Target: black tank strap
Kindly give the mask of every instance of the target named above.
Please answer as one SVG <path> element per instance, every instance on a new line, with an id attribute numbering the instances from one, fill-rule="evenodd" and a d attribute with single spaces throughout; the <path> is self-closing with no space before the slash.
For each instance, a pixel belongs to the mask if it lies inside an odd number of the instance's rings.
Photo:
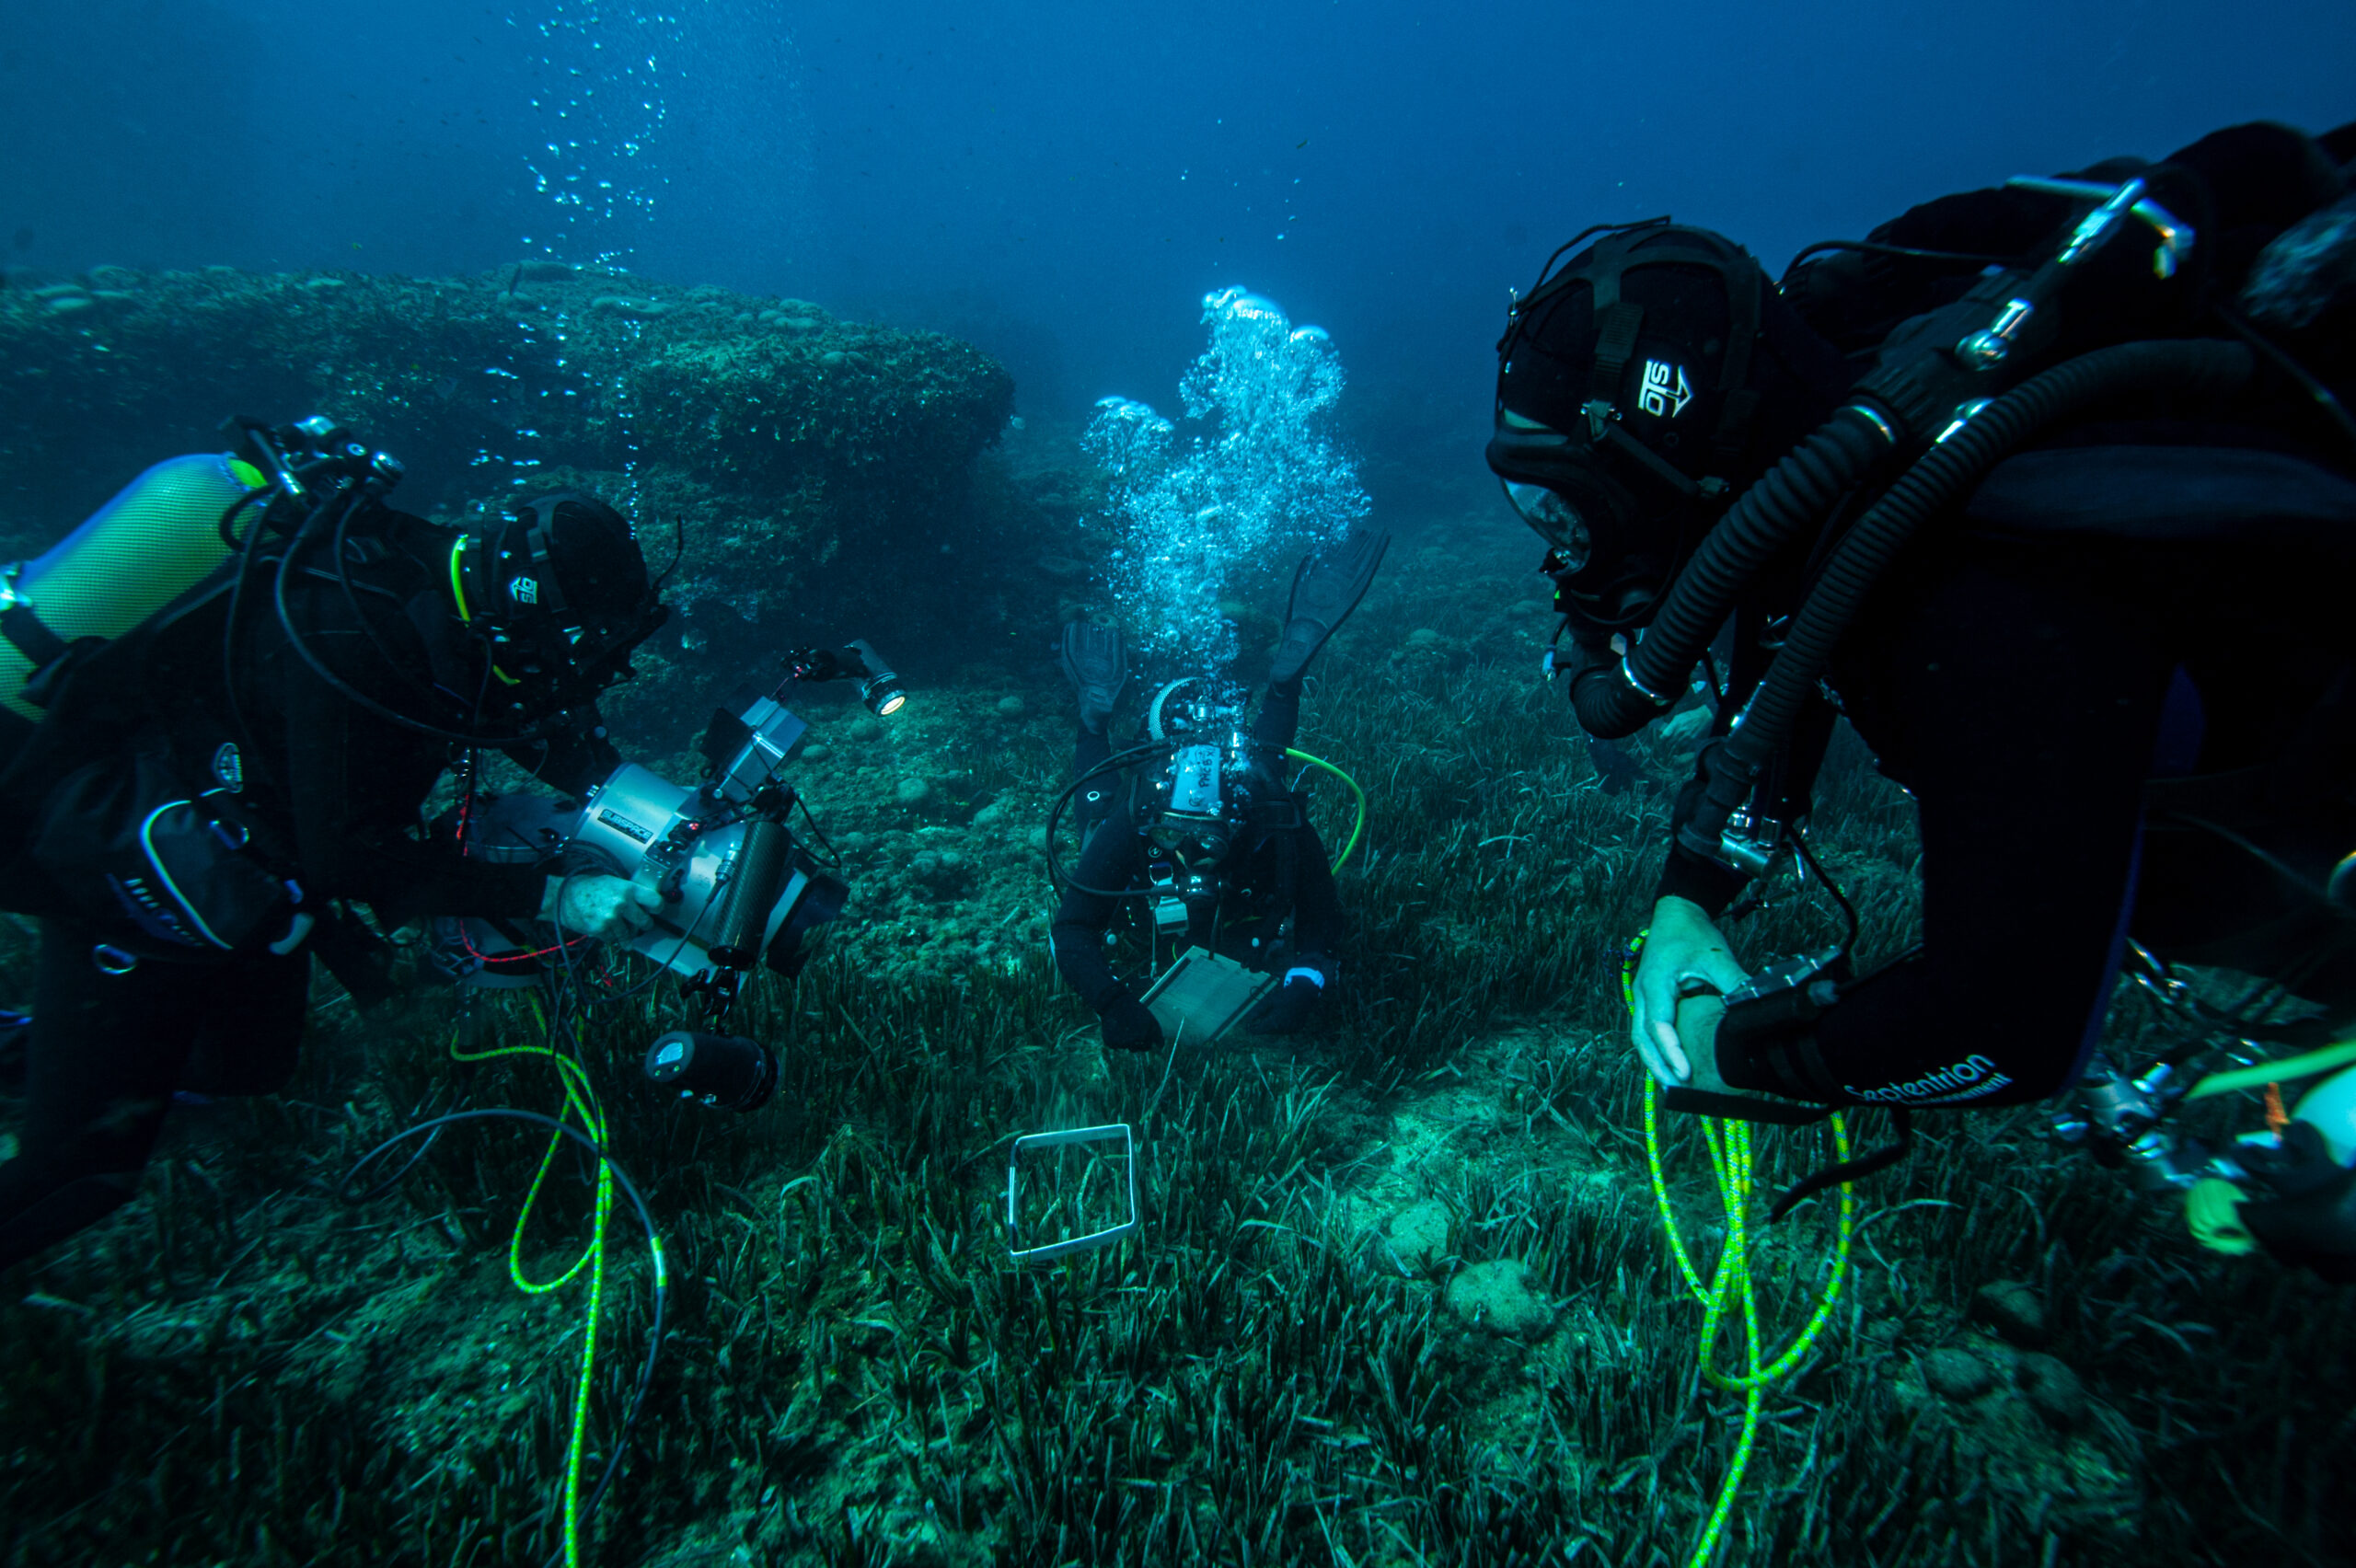
<path id="1" fill-rule="evenodd" d="M 36 671 L 53 663 L 67 652 L 70 644 L 41 620 L 30 604 L 19 600 L 0 612 L 0 635 L 29 662 Z"/>

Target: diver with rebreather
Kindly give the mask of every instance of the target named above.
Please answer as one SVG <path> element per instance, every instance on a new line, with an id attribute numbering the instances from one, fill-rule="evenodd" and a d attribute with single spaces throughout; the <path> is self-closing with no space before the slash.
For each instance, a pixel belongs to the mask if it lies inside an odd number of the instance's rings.
<path id="1" fill-rule="evenodd" d="M 1118 628 L 1082 620 L 1065 627 L 1061 657 L 1079 705 L 1073 796 L 1082 847 L 1062 880 L 1051 941 L 1059 974 L 1099 1018 L 1107 1047 L 1141 1051 L 1181 1040 L 1206 1044 L 1234 1026 L 1254 1034 L 1289 1034 L 1311 1026 L 1337 986 L 1345 919 L 1326 847 L 1284 774 L 1298 730 L 1304 676 L 1313 657 L 1365 595 L 1390 541 L 1387 533 L 1362 529 L 1302 560 L 1295 574 L 1286 622 L 1256 712 L 1246 725 L 1240 705 L 1221 701 L 1207 677 L 1187 676 L 1163 686 L 1149 706 L 1142 742 L 1115 753 L 1109 731 L 1128 669 Z M 1144 986 L 1124 978 L 1107 954 L 1125 912 L 1144 946 Z"/>
<path id="2" fill-rule="evenodd" d="M 0 795 L 10 810 L 0 905 L 40 918 L 41 941 L 29 1029 L 19 1031 L 27 1097 L 17 1154 L 0 1167 L 0 1268 L 58 1242 L 129 1200 L 175 1097 L 275 1093 L 293 1075 L 306 1019 L 313 954 L 364 1005 L 387 993 L 382 930 L 445 917 L 473 977 L 529 973 L 533 959 L 594 941 L 635 948 L 722 1003 L 751 963 L 790 969 L 802 929 L 839 908 L 839 890 L 785 832 L 775 769 L 801 724 L 757 694 L 722 711 L 707 739 L 714 777 L 700 791 L 665 786 L 619 759 L 595 706 L 666 614 L 629 520 L 598 499 L 574 490 L 529 499 L 465 527 L 445 527 L 389 504 L 401 466 L 328 419 L 232 421 L 234 449 L 157 464 L 44 557 L 8 567 L 0 629 Z M 740 1101 L 762 1064 L 747 1041 L 687 1034 L 647 1070 L 660 1084 Z M 536 811 L 531 836 L 495 837 L 525 819 L 480 786 L 477 757 L 499 753 L 568 800 Z M 801 674 L 876 675 L 856 655 L 811 654 Z M 422 808 L 454 769 L 459 804 L 431 824 Z M 725 835 L 740 871 L 721 896 L 710 866 Z"/>
<path id="3" fill-rule="evenodd" d="M 2129 158 L 1931 201 L 1855 241 L 1808 248 L 1776 286 L 1736 243 L 1665 219 L 1591 228 L 1513 307 L 1502 342 L 1490 463 L 1515 510 L 1544 538 L 1567 640 L 1568 695 L 1589 734 L 1617 740 L 1669 712 L 1701 670 L 1715 688 L 1716 722 L 1673 814 L 1673 838 L 1632 979 L 1634 1047 L 1676 1109 L 1795 1123 L 1840 1106 L 1977 1110 L 2071 1094 L 2061 1130 L 2186 1198 L 2194 1234 L 2221 1251 L 2267 1251 L 2341 1281 L 2356 1276 L 2356 1047 L 2337 1047 L 2356 1019 L 2356 663 L 2343 604 L 2356 547 L 2356 427 L 2343 400 L 2356 365 L 2356 125 L 2316 137 L 2258 123 L 2218 132 L 2155 164 Z M 1750 973 L 1716 924 L 1746 890 L 1797 861 L 1819 882 L 1806 827 L 1816 775 L 1840 716 L 1918 803 L 1924 922 L 1921 945 L 1866 975 L 1851 972 L 1857 917 L 1838 944 Z M 2163 1118 L 2180 1099 L 2269 1082 L 2313 1081 L 2284 1125 L 2213 1152 L 2174 1135 Z M 2186 1037 L 2146 1071 L 2106 1058 L 2096 1043 L 2124 964 L 2178 1009 Z M 2186 983 L 2184 964 L 2224 966 L 2256 978 L 2230 1000 Z M 1731 661 L 1706 657 L 1731 621 Z"/>

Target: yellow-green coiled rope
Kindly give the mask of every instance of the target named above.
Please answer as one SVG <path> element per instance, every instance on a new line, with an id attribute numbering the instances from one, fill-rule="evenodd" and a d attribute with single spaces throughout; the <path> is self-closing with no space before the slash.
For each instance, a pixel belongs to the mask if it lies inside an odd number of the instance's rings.
<path id="1" fill-rule="evenodd" d="M 1749 1250 L 1748 1207 L 1753 1188 L 1752 1124 L 1739 1120 L 1700 1119 L 1726 1218 L 1726 1239 L 1712 1276 L 1705 1280 L 1684 1242 L 1669 1193 L 1658 1127 L 1658 1087 L 1647 1073 L 1644 1087 L 1645 1135 L 1651 1184 L 1670 1251 L 1689 1292 L 1704 1309 L 1697 1352 L 1700 1373 L 1711 1388 L 1744 1395 L 1743 1424 L 1729 1468 L 1688 1563 L 1702 1568 L 1714 1554 L 1738 1494 L 1754 1447 L 1765 1395 L 1798 1366 L 1823 1332 L 1844 1283 L 1854 1233 L 1854 1200 L 1852 1183 L 1841 1182 L 1832 1263 L 1827 1284 L 1804 1326 L 1783 1353 L 1762 1365 L 1761 1321 Z M 1745 1371 L 1729 1371 L 1717 1365 L 1716 1348 L 1730 1301 L 1738 1299 L 1743 1316 Z M 1622 986 L 1623 1003 L 1634 1015 L 1634 973 L 1647 932 L 1639 931 L 1623 954 Z M 1836 1111 L 1829 1121 L 1837 1160 L 1847 1163 L 1850 1147 L 1843 1117 Z"/>
<path id="2" fill-rule="evenodd" d="M 536 1202 L 566 1136 L 557 1132 L 552 1135 L 519 1212 L 511 1239 L 508 1261 L 512 1283 L 526 1296 L 545 1295 L 563 1287 L 587 1268 L 590 1275 L 578 1384 L 574 1398 L 564 1478 L 563 1551 L 568 1568 L 576 1568 L 579 1562 L 580 1486 L 606 1273 L 605 1241 L 614 1194 L 612 1166 L 601 1159 L 598 1167 L 591 1238 L 583 1254 L 560 1277 L 537 1283 L 527 1276 L 521 1255 L 523 1238 Z M 454 1032 L 449 1054 L 457 1061 L 474 1063 L 512 1056 L 544 1056 L 556 1070 L 566 1099 L 560 1121 L 578 1119 L 583 1129 L 601 1152 L 606 1146 L 607 1131 L 604 1113 L 582 1064 L 549 1044 L 503 1046 L 471 1052 L 461 1048 Z M 529 1001 L 544 1037 L 553 1037 L 537 997 Z"/>

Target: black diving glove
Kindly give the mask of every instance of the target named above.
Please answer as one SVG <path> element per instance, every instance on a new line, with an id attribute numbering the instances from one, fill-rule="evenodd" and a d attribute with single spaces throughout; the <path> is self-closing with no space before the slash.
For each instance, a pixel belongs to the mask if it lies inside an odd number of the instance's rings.
<path id="1" fill-rule="evenodd" d="M 1136 1051 L 1151 1050 L 1163 1043 L 1162 1029 L 1151 1011 L 1125 988 L 1118 990 L 1101 1010 L 1103 1043 L 1109 1048 Z"/>
<path id="2" fill-rule="evenodd" d="M 2341 1167 L 2333 1159 L 2320 1133 L 2309 1123 L 2294 1120 L 2285 1128 L 2281 1150 L 2249 1149 L 2241 1151 L 2244 1164 L 2274 1193 L 2271 1197 L 2245 1201 L 2238 1205 L 2238 1217 L 2278 1262 L 2309 1268 L 2325 1280 L 2337 1284 L 2356 1284 L 2356 1168 Z"/>
<path id="3" fill-rule="evenodd" d="M 1310 1027 L 1322 1010 L 1324 994 L 1322 979 L 1300 968 L 1294 969 L 1280 987 L 1265 997 L 1243 1021 L 1245 1032 L 1260 1035 L 1291 1034 Z"/>

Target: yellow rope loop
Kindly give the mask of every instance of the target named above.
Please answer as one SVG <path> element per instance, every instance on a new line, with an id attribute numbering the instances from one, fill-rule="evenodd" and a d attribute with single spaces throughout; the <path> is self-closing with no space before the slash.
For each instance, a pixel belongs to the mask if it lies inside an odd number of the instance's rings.
<path id="1" fill-rule="evenodd" d="M 563 1552 L 568 1568 L 579 1568 L 580 1485 L 606 1277 L 606 1240 L 615 1193 L 612 1166 L 603 1157 L 608 1139 L 605 1114 L 583 1065 L 551 1043 L 496 1046 L 478 1051 L 462 1050 L 455 1028 L 448 1048 L 454 1060 L 473 1063 L 519 1055 L 546 1058 L 557 1074 L 564 1100 L 558 1120 L 577 1120 L 600 1153 L 590 1236 L 583 1252 L 560 1276 L 537 1283 L 525 1274 L 521 1253 L 525 1230 L 545 1182 L 566 1138 L 561 1133 L 552 1133 L 520 1208 L 510 1241 L 508 1263 L 512 1283 L 526 1296 L 542 1296 L 562 1288 L 588 1269 L 589 1284 L 564 1480 Z M 554 1030 L 537 995 L 528 1003 L 544 1040 L 553 1042 Z M 658 1240 L 654 1243 L 653 1268 L 658 1290 L 663 1284 L 664 1261 Z"/>
<path id="2" fill-rule="evenodd" d="M 1855 1203 L 1853 1183 L 1841 1182 L 1830 1272 L 1808 1317 L 1789 1345 L 1771 1361 L 1764 1358 L 1761 1312 L 1751 1259 L 1749 1211 L 1754 1182 L 1753 1125 L 1748 1122 L 1698 1119 L 1725 1217 L 1725 1239 L 1706 1281 L 1680 1233 L 1662 1155 L 1657 1085 L 1648 1075 L 1644 1083 L 1643 1115 L 1649 1175 L 1669 1250 L 1690 1293 L 1704 1310 L 1696 1347 L 1698 1370 L 1710 1388 L 1743 1394 L 1743 1419 L 1735 1451 L 1690 1560 L 1691 1568 L 1703 1568 L 1713 1556 L 1731 1515 L 1753 1453 L 1766 1394 L 1796 1369 L 1822 1335 L 1845 1283 L 1854 1231 Z M 1716 1351 L 1730 1303 L 1739 1302 L 1742 1323 L 1742 1370 L 1721 1368 Z M 1646 933 L 1639 931 L 1624 956 L 1622 975 L 1623 999 L 1634 1013 L 1634 973 Z M 1837 1112 L 1828 1118 L 1836 1160 L 1844 1164 L 1852 1158 L 1845 1119 Z"/>

